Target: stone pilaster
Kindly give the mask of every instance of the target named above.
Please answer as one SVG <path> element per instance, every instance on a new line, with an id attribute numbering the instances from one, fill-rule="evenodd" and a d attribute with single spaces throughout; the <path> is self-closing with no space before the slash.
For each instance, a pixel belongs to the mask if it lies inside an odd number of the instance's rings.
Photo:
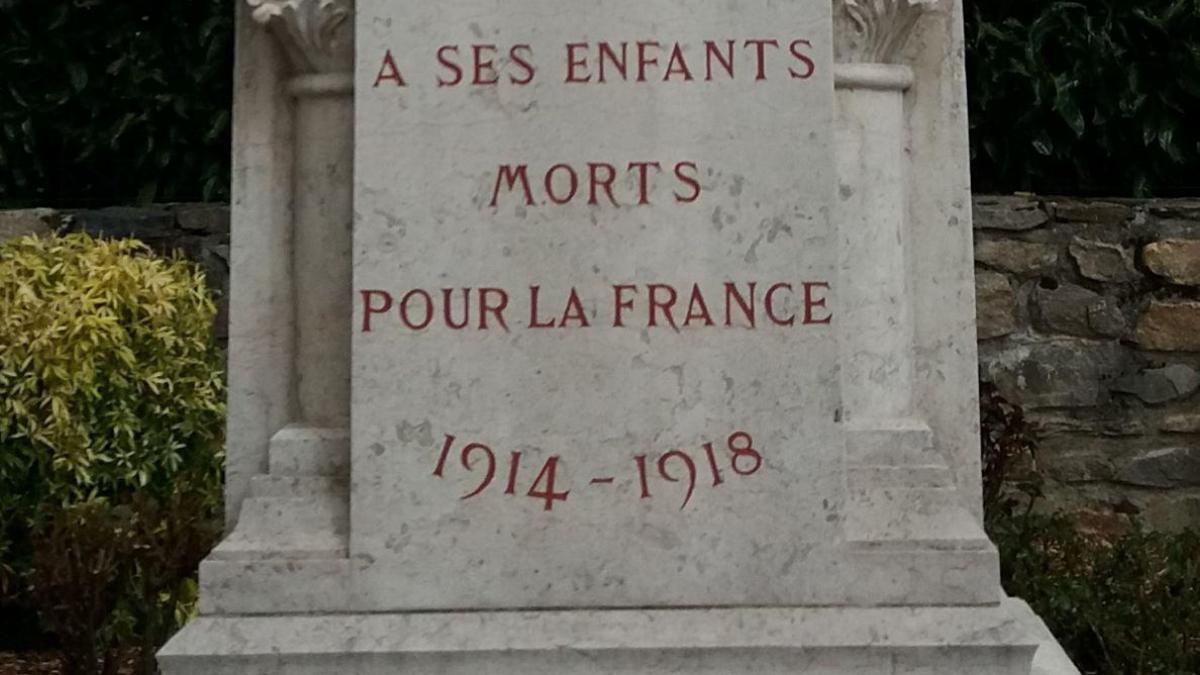
<path id="1" fill-rule="evenodd" d="M 835 44 L 835 55 L 838 63 L 868 63 L 887 64 L 894 63 L 903 49 L 923 13 L 938 4 L 939 0 L 834 0 Z"/>
<path id="2" fill-rule="evenodd" d="M 287 271 L 267 294 L 291 298 L 287 329 L 292 354 L 287 399 L 272 402 L 287 409 L 286 426 L 273 429 L 267 449 L 267 473 L 252 477 L 234 531 L 214 551 L 200 572 L 205 614 L 228 610 L 229 594 L 220 592 L 226 574 L 243 575 L 248 561 L 305 560 L 316 566 L 341 566 L 347 557 L 349 449 L 354 135 L 354 0 L 247 0 L 253 20 L 270 32 L 286 59 L 285 83 L 290 147 L 286 166 L 279 166 L 290 224 L 279 244 L 289 247 L 283 261 Z M 274 589 L 255 596 L 250 604 L 255 611 L 273 611 L 286 604 L 286 589 Z"/>
<path id="3" fill-rule="evenodd" d="M 274 34 L 285 51 L 295 74 L 352 73 L 354 65 L 354 0 L 246 0 L 253 10 L 253 19 L 265 26 Z"/>

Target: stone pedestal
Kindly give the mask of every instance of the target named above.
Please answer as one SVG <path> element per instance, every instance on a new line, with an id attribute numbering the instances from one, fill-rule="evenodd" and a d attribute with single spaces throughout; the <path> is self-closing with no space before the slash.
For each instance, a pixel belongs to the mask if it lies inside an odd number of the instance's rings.
<path id="1" fill-rule="evenodd" d="M 477 1 L 253 0 L 240 8 L 236 126 L 229 506 L 233 530 L 201 567 L 201 615 L 159 653 L 164 673 L 921 673 L 1075 673 L 1028 607 L 1002 594 L 996 552 L 980 525 L 960 8 L 949 0 L 838 0 L 832 4 L 759 1 L 646 0 L 642 3 L 527 0 L 502 7 Z"/>

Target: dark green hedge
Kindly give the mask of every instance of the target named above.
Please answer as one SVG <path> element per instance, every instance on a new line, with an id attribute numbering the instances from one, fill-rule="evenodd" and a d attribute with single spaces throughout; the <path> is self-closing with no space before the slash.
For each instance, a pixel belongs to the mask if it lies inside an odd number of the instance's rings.
<path id="1" fill-rule="evenodd" d="M 1200 194 L 1200 0 L 1081 0 L 1077 2 L 1031 2 L 1027 0 L 965 0 L 974 182 L 977 191 L 1126 196 Z"/>
<path id="2" fill-rule="evenodd" d="M 233 0 L 0 0 L 0 205 L 93 206 L 154 201 L 224 200 L 228 192 Z"/>
<path id="3" fill-rule="evenodd" d="M 225 199 L 227 194 L 233 0 L 0 0 L 0 205 L 75 206 L 174 200 Z M 978 192 L 1030 192 L 1115 196 L 1200 194 L 1200 0 L 1081 0 L 1077 2 L 1031 2 L 1027 0 L 966 0 L 974 182 Z"/>

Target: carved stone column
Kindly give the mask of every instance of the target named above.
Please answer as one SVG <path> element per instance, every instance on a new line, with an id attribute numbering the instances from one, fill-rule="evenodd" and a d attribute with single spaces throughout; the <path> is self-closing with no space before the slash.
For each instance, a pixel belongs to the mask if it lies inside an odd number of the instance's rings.
<path id="1" fill-rule="evenodd" d="M 287 434 L 293 439 L 307 428 L 322 439 L 342 438 L 349 421 L 353 194 L 353 138 L 354 0 L 249 0 L 255 20 L 272 33 L 287 56 L 293 72 L 287 88 L 295 101 L 294 229 L 293 276 L 296 301 L 296 384 L 297 426 Z"/>
<path id="2" fill-rule="evenodd" d="M 890 425 L 912 416 L 914 335 L 907 260 L 910 247 L 908 227 L 907 125 L 903 96 L 915 79 L 911 67 L 893 64 L 929 1 L 915 0 L 834 0 L 837 104 L 836 150 L 839 181 L 838 219 L 843 253 L 843 269 L 855 269 L 854 275 L 843 279 L 840 286 L 844 336 L 844 397 L 847 420 L 854 425 Z"/>
<path id="3" fill-rule="evenodd" d="M 968 604 L 995 599 L 997 593 L 995 552 L 970 512 L 962 507 L 951 470 L 935 446 L 933 432 L 915 404 L 916 348 L 913 299 L 913 229 L 910 223 L 909 126 L 905 94 L 915 83 L 911 67 L 895 63 L 922 14 L 934 3 L 927 0 L 834 0 L 836 35 L 836 123 L 835 152 L 839 181 L 835 221 L 839 229 L 843 273 L 839 285 L 847 455 L 848 500 L 845 523 L 846 542 L 864 558 L 918 556 L 925 570 L 962 569 L 979 576 L 961 592 L 949 593 L 945 601 Z"/>
<path id="4" fill-rule="evenodd" d="M 287 408 L 290 424 L 272 431 L 267 450 L 269 472 L 251 477 L 235 528 L 201 567 L 200 578 L 204 597 L 203 612 L 270 611 L 285 607 L 290 590 L 256 583 L 252 565 L 277 560 L 304 560 L 336 569 L 347 556 L 350 390 L 354 129 L 354 0 L 248 0 L 254 21 L 268 29 L 287 58 L 286 95 L 291 98 L 290 211 L 290 288 L 263 288 L 263 294 L 292 298 L 292 386 L 285 399 L 270 402 Z M 238 579 L 245 580 L 254 593 L 229 590 Z M 252 228 L 253 221 L 238 226 Z"/>

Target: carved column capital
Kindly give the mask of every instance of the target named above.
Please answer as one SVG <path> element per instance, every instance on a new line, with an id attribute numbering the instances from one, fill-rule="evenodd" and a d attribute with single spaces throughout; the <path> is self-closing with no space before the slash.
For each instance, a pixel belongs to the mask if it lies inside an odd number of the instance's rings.
<path id="1" fill-rule="evenodd" d="M 890 64 L 894 62 L 905 45 L 922 14 L 939 2 L 939 0 L 833 0 L 834 8 L 836 61 L 840 63 L 869 63 Z"/>
<path id="2" fill-rule="evenodd" d="M 269 29 L 279 40 L 296 75 L 323 75 L 352 73 L 354 68 L 354 0 L 246 0 L 252 9 L 254 20 Z"/>

